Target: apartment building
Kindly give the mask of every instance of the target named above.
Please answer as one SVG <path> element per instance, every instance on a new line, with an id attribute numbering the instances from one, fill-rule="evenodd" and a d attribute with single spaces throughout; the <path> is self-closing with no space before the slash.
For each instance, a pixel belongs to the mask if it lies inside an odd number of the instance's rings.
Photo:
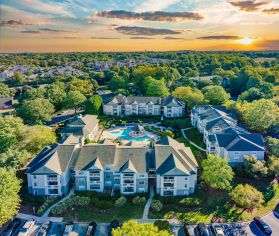
<path id="1" fill-rule="evenodd" d="M 244 128 L 238 125 L 236 117 L 228 110 L 223 106 L 215 106 L 208 105 L 204 106 L 196 106 L 192 109 L 191 114 L 191 122 L 193 126 L 197 127 L 199 131 L 203 134 L 203 139 L 206 145 L 206 150 L 207 154 L 214 154 L 223 158 L 228 158 L 230 166 L 235 166 L 240 163 L 244 162 L 244 157 L 248 155 L 253 155 L 259 160 L 263 160 L 265 152 L 265 143 L 263 138 L 261 134 L 252 134 Z"/>
<path id="2" fill-rule="evenodd" d="M 157 194 L 164 196 L 173 196 L 188 195 L 193 193 L 195 189 L 197 178 L 197 171 L 198 165 L 191 151 L 191 149 L 169 137 L 165 137 L 151 148 L 147 147 L 127 146 L 121 146 L 107 142 L 103 144 L 90 144 L 86 145 L 76 144 L 55 144 L 43 150 L 38 154 L 28 166 L 27 175 L 29 193 L 35 195 L 64 195 L 68 190 L 71 182 L 77 191 L 94 191 L 103 192 L 104 190 L 111 191 L 118 191 L 123 195 L 148 192 L 149 186 L 155 184 Z"/>
<path id="3" fill-rule="evenodd" d="M 103 100 L 103 112 L 105 115 L 118 116 L 159 116 L 163 115 L 164 117 L 171 118 L 181 117 L 184 115 L 185 105 L 182 101 L 172 96 L 164 97 L 165 98 L 157 97 L 151 97 L 129 96 L 118 95 Z"/>

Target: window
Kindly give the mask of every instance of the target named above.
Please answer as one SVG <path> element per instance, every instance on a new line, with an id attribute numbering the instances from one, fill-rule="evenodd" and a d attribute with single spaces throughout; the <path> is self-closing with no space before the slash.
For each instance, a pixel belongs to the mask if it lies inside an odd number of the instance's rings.
<path id="1" fill-rule="evenodd" d="M 241 153 L 239 152 L 235 152 L 234 155 L 239 155 Z"/>
<path id="2" fill-rule="evenodd" d="M 185 186 L 186 189 L 188 187 L 186 183 Z"/>
<path id="3" fill-rule="evenodd" d="M 36 175 L 33 175 L 33 179 L 36 179 Z"/>
<path id="4" fill-rule="evenodd" d="M 36 187 L 37 185 L 37 183 L 35 181 L 33 185 Z"/>
<path id="5" fill-rule="evenodd" d="M 187 176 L 186 178 L 185 176 L 185 180 L 188 180 Z"/>
<path id="6" fill-rule="evenodd" d="M 139 184 L 140 185 L 144 185 L 146 183 L 144 181 L 140 181 Z"/>
<path id="7" fill-rule="evenodd" d="M 36 190 L 34 190 L 34 195 L 38 195 L 38 191 Z"/>

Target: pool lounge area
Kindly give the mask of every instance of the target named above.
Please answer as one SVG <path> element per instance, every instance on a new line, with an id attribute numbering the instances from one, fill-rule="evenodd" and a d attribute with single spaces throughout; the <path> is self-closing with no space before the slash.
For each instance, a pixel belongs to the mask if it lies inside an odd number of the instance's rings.
<path id="1" fill-rule="evenodd" d="M 143 126 L 135 125 L 131 126 L 119 127 L 111 128 L 109 129 L 104 131 L 102 136 L 105 139 L 116 141 L 120 140 L 125 144 L 132 142 L 139 144 L 148 144 L 153 140 L 158 140 L 160 137 L 152 133 L 145 130 L 144 130 Z"/>

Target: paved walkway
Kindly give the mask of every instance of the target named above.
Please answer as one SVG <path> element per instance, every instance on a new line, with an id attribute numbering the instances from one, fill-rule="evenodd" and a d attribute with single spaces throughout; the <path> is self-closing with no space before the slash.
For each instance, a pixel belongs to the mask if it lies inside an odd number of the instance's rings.
<path id="1" fill-rule="evenodd" d="M 43 223 L 47 221 L 56 222 L 62 222 L 63 220 L 63 218 L 61 217 L 40 217 L 33 215 L 31 215 L 20 213 L 15 217 L 18 218 L 25 220 L 30 220 L 34 219 L 35 221 L 39 223 Z"/>
<path id="2" fill-rule="evenodd" d="M 150 191 L 150 196 L 145 206 L 143 214 L 143 218 L 141 219 L 148 219 L 148 215 L 149 211 L 154 195 L 154 186 L 151 186 Z"/>
<path id="3" fill-rule="evenodd" d="M 184 132 L 186 130 L 193 129 L 191 128 L 184 128 L 186 129 L 181 129 L 181 132 L 184 138 L 188 141 L 190 141 L 188 142 L 197 148 L 202 151 L 207 151 L 205 149 L 199 146 L 195 143 L 193 142 L 189 139 L 187 137 Z"/>
<path id="4" fill-rule="evenodd" d="M 56 206 L 60 203 L 63 202 L 69 198 L 74 194 L 75 188 L 73 187 L 68 194 L 68 195 L 63 198 L 56 203 L 49 207 L 42 216 L 43 218 L 48 217 L 49 213 L 51 212 L 52 208 Z"/>

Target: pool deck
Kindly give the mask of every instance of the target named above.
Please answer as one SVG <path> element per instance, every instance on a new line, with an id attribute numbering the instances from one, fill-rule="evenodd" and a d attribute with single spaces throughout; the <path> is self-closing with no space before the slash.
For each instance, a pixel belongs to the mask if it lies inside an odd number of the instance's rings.
<path id="1" fill-rule="evenodd" d="M 101 139 L 104 139 L 112 141 L 122 140 L 120 141 L 124 144 L 123 145 L 142 146 L 146 146 L 150 144 L 151 140 L 137 140 L 132 138 L 134 137 L 131 137 L 131 140 L 130 140 L 123 138 L 119 135 L 116 134 L 120 132 L 124 129 L 130 128 L 134 126 L 130 125 L 127 125 L 127 126 L 111 128 L 108 129 L 103 131 L 103 133 Z M 158 136 L 154 134 L 147 131 L 145 131 L 145 136 L 146 136 L 150 139 L 158 139 Z M 115 132 L 115 134 L 111 134 L 114 132 Z"/>

